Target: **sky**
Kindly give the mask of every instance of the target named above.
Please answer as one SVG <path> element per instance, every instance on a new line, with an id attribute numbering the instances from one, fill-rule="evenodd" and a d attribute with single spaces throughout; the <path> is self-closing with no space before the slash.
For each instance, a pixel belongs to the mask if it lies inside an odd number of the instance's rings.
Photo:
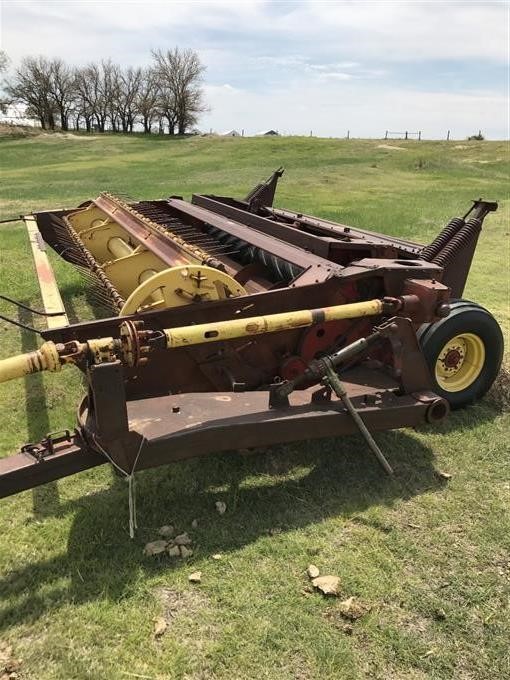
<path id="1" fill-rule="evenodd" d="M 327 136 L 380 137 L 387 131 L 421 130 L 424 138 L 444 138 L 449 128 L 453 138 L 462 139 L 481 130 L 490 139 L 509 138 L 509 2 L 432 1 L 424 2 L 303 1 L 223 0 L 175 2 L 92 0 L 44 1 L 0 0 L 0 47 L 7 52 L 14 66 L 27 54 L 58 56 L 76 65 L 109 57 L 123 65 L 148 65 L 152 48 L 187 47 L 196 49 L 207 68 L 204 77 L 205 98 L 210 110 L 199 121 L 200 130 L 221 132 L 234 129 L 250 134 L 271 128 L 287 134 Z"/>

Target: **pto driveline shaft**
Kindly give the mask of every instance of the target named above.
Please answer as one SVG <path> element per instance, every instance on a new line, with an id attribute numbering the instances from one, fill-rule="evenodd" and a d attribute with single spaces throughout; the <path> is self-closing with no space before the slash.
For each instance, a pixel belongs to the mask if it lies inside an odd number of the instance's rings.
<path id="1" fill-rule="evenodd" d="M 163 330 L 164 346 L 169 349 L 205 344 L 210 342 L 225 341 L 288 330 L 303 328 L 329 321 L 374 316 L 395 311 L 395 305 L 400 305 L 398 300 L 390 298 L 385 300 L 378 299 L 311 310 L 302 310 L 174 328 Z M 100 363 L 118 358 L 124 364 L 130 366 L 138 365 L 139 349 L 135 347 L 143 335 L 148 341 L 155 332 L 150 330 L 139 332 L 131 321 L 126 321 L 121 326 L 122 343 L 111 338 L 92 339 L 74 346 L 70 350 L 64 345 L 57 346 L 51 341 L 46 342 L 38 351 L 0 361 L 0 383 L 28 374 L 48 370 L 52 371 L 59 370 L 60 366 L 67 363 L 76 363 L 88 357 L 90 363 Z"/>
<path id="2" fill-rule="evenodd" d="M 164 329 L 167 349 L 247 337 L 287 330 L 302 328 L 329 321 L 379 315 L 384 312 L 385 302 L 378 299 L 367 301 L 328 307 L 313 310 L 301 310 L 240 319 L 229 320 L 168 329 Z"/>

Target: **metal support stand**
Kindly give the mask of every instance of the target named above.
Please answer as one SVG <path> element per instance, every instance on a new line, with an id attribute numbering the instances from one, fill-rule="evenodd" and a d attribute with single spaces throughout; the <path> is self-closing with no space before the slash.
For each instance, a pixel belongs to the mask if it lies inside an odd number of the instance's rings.
<path id="1" fill-rule="evenodd" d="M 337 374 L 331 366 L 327 366 L 325 375 L 322 381 L 323 384 L 332 388 L 336 395 L 343 403 L 355 422 L 361 434 L 385 471 L 389 475 L 393 475 L 394 471 L 375 441 L 366 426 L 361 416 L 355 408 L 342 382 Z"/>
<path id="2" fill-rule="evenodd" d="M 385 327 L 377 331 L 365 338 L 361 338 L 333 354 L 311 362 L 303 374 L 293 380 L 270 386 L 270 408 L 284 408 L 289 406 L 289 396 L 295 388 L 305 382 L 315 383 L 319 381 L 328 389 L 332 389 L 345 406 L 363 437 L 385 471 L 389 476 L 394 474 L 392 468 L 369 432 L 361 416 L 354 406 L 344 386 L 334 368 L 351 359 L 379 340 Z M 391 322 L 386 326 L 391 327 Z"/>

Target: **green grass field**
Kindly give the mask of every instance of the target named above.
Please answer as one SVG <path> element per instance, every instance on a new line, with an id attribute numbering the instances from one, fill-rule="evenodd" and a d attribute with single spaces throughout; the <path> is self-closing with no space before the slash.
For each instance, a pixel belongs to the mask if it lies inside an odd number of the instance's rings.
<path id="1" fill-rule="evenodd" d="M 510 511 L 509 417 L 492 395 L 476 406 L 452 415 L 442 427 L 384 433 L 376 438 L 397 472 L 393 481 L 383 476 L 359 437 L 282 446 L 248 457 L 233 453 L 144 472 L 138 475 L 138 534 L 129 540 L 127 487 L 107 466 L 0 501 L 0 657 L 8 644 L 21 664 L 20 677 L 37 680 L 82 678 L 291 679 L 343 679 L 504 678 L 510 675 Z M 42 135 L 0 139 L 1 219 L 38 209 L 74 206 L 106 189 L 148 199 L 197 191 L 239 196 L 281 164 L 287 169 L 276 198 L 278 205 L 427 243 L 451 216 L 464 213 L 474 197 L 500 201 L 500 210 L 487 218 L 464 296 L 490 308 L 508 335 L 509 325 L 509 145 L 497 142 L 389 142 L 295 138 L 265 139 L 163 138 Z M 74 424 L 74 409 L 83 390 L 78 372 L 69 370 L 56 375 L 36 376 L 0 386 L 0 452 L 8 455 L 20 444 Z M 41 303 L 23 225 L 19 223 L 0 226 L 0 291 L 34 306 Z M 354 594 L 371 610 L 351 625 L 339 613 L 339 602 L 306 591 L 308 563 L 341 578 L 342 600 Z M 145 542 L 157 538 L 157 527 L 170 523 L 193 536 L 195 554 L 186 562 L 142 555 Z M 71 320 L 93 317 L 79 279 L 70 266 L 53 258 Z M 34 336 L 1 322 L 1 358 L 34 347 Z M 169 624 L 162 638 L 153 639 L 154 619 L 163 616 Z M 189 572 L 202 570 L 202 584 L 188 584 Z M 224 516 L 214 510 L 218 499 L 228 505 Z M 1 303 L 0 314 L 16 314 L 8 305 Z M 453 475 L 447 482 L 438 471 Z"/>

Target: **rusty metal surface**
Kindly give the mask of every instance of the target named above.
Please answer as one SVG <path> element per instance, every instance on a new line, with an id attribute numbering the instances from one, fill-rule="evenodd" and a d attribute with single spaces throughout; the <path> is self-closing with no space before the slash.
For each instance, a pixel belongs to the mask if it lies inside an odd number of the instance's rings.
<path id="1" fill-rule="evenodd" d="M 144 441 L 137 467 L 141 470 L 193 457 L 205 456 L 219 452 L 310 439 L 357 434 L 356 426 L 339 401 L 311 401 L 314 389 L 294 393 L 291 397 L 291 406 L 286 409 L 268 409 L 268 392 L 185 394 L 131 401 L 127 403 L 130 432 L 134 435 L 132 448 L 124 442 L 125 453 L 131 450 L 131 458 L 125 457 L 123 462 L 128 473 L 143 436 Z M 80 420 L 85 429 L 89 443 L 74 434 L 71 440 L 59 443 L 51 454 L 47 453 L 42 461 L 26 451 L 0 460 L 0 498 L 107 463 L 107 459 L 93 439 L 100 436 L 91 423 L 85 402 L 80 413 Z M 345 379 L 345 383 L 356 406 L 371 431 L 415 426 L 427 421 L 427 414 L 438 397 L 428 392 L 399 396 L 390 391 L 397 386 L 391 378 L 371 370 L 352 372 Z M 105 443 L 108 454 L 114 456 L 116 452 Z M 341 439 L 337 444 L 341 456 Z"/>
<path id="2" fill-rule="evenodd" d="M 106 462 L 105 457 L 99 453 L 88 448 L 80 436 L 73 435 L 71 440 L 66 440 L 56 445 L 52 454 L 39 445 L 39 453 L 46 454 L 42 459 L 27 451 L 25 451 L 0 459 L 0 497 L 4 497 L 98 466 Z"/>

